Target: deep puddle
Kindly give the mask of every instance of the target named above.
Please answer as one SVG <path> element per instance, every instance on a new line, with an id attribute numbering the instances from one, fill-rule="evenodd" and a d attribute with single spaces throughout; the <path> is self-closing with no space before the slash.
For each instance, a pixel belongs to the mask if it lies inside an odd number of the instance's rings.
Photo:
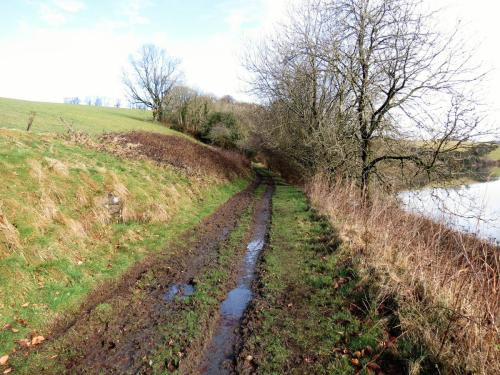
<path id="1" fill-rule="evenodd" d="M 260 253 L 264 247 L 269 227 L 271 216 L 271 199 L 273 191 L 273 186 L 268 186 L 263 198 L 257 209 L 256 221 L 253 227 L 252 240 L 248 243 L 244 261 L 239 275 L 237 287 L 230 291 L 220 307 L 220 321 L 212 342 L 207 351 L 206 357 L 200 372 L 207 375 L 214 374 L 230 374 L 233 361 L 234 361 L 234 346 L 237 340 L 239 327 L 241 319 L 252 298 L 251 284 L 255 276 L 255 268 Z"/>

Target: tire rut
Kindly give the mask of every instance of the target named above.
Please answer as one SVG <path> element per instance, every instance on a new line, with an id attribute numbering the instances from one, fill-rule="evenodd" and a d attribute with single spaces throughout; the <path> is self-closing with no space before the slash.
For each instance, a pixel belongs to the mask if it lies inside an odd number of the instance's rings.
<path id="1" fill-rule="evenodd" d="M 255 269 L 268 240 L 269 231 L 272 214 L 272 198 L 274 191 L 274 184 L 271 178 L 264 182 L 266 190 L 254 213 L 254 222 L 251 229 L 251 236 L 247 245 L 245 257 L 239 263 L 237 274 L 237 282 L 234 288 L 229 291 L 224 301 L 220 304 L 218 324 L 213 336 L 206 347 L 203 360 L 197 372 L 204 375 L 235 374 L 236 357 L 239 352 L 241 326 L 244 315 L 253 298 L 252 284 L 255 280 L 256 274 Z"/>

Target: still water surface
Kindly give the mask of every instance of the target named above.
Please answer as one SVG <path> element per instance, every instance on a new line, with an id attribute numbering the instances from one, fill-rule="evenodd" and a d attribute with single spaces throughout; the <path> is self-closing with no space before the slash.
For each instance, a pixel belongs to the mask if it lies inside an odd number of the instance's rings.
<path id="1" fill-rule="evenodd" d="M 472 184 L 455 188 L 426 189 L 401 193 L 400 197 L 403 203 L 408 210 L 424 215 L 434 220 L 443 222 L 453 228 L 473 234 L 496 243 L 500 243 L 500 180 Z"/>

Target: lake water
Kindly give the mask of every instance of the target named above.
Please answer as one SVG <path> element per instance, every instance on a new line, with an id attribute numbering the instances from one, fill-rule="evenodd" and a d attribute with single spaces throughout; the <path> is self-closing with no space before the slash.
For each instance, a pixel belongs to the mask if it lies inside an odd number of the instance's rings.
<path id="1" fill-rule="evenodd" d="M 435 188 L 401 193 L 400 197 L 403 203 L 408 210 L 424 215 L 434 220 L 443 222 L 453 228 L 473 234 L 496 243 L 500 243 L 500 180 L 472 184 L 455 188 Z"/>

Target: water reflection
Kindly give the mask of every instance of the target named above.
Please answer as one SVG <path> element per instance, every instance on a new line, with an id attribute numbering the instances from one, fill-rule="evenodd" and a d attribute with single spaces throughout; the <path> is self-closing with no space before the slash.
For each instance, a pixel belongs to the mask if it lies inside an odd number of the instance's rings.
<path id="1" fill-rule="evenodd" d="M 173 284 L 167 291 L 164 296 L 164 300 L 168 302 L 169 302 L 173 301 L 176 297 L 180 297 L 186 299 L 194 294 L 194 285 L 190 284 Z"/>
<path id="2" fill-rule="evenodd" d="M 400 193 L 400 197 L 403 203 L 410 211 L 422 214 L 437 221 L 442 221 L 451 227 L 466 232 L 471 233 L 493 242 L 500 243 L 500 179 L 489 182 L 472 184 L 456 188 L 425 189 L 417 191 Z"/>

